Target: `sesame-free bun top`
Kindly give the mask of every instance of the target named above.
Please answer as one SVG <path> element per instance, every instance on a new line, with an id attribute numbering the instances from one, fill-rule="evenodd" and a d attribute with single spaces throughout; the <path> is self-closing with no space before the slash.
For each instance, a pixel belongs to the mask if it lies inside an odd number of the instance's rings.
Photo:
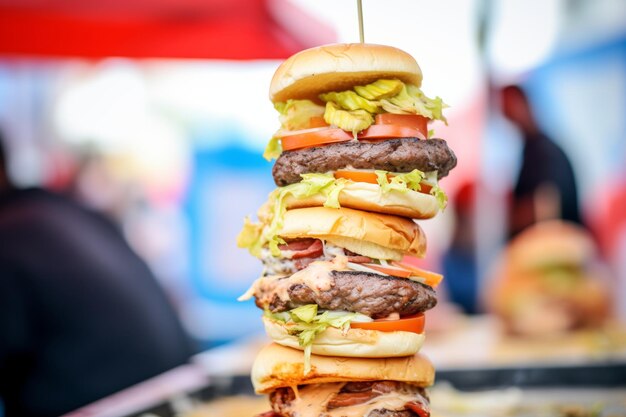
<path id="1" fill-rule="evenodd" d="M 311 384 L 341 382 L 346 381 L 367 381 L 386 380 L 404 382 L 423 387 L 432 385 L 435 373 L 432 363 L 424 356 L 419 354 L 411 356 L 390 358 L 352 358 L 311 355 L 311 371 L 305 375 L 303 356 L 301 351 L 278 345 L 274 343 L 262 349 L 257 356 L 252 368 L 251 377 L 255 391 L 261 394 L 268 393 L 278 388 L 285 387 L 291 387 L 303 384 Z"/>
<path id="2" fill-rule="evenodd" d="M 327 241 L 356 253 L 378 259 L 392 259 L 399 260 L 406 254 L 423 258 L 426 252 L 426 237 L 421 227 L 408 218 L 391 215 L 369 212 L 346 208 L 311 207 L 290 210 L 286 211 L 279 236 L 285 239 L 310 238 L 315 238 Z"/>
<path id="3" fill-rule="evenodd" d="M 279 66 L 274 75 L 271 82 L 269 95 L 272 102 L 281 102 L 291 99 L 305 99 L 318 100 L 318 95 L 323 92 L 348 90 L 357 85 L 364 85 L 380 79 L 398 79 L 406 83 L 413 84 L 420 87 L 422 79 L 422 72 L 415 59 L 407 53 L 397 48 L 383 45 L 353 43 L 351 44 L 331 44 L 304 50 L 290 57 Z"/>

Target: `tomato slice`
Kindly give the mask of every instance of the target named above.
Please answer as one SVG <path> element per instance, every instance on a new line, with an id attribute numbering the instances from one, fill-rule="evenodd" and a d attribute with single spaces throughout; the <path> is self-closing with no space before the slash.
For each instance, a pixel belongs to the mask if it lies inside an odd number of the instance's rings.
<path id="1" fill-rule="evenodd" d="M 309 124 L 310 128 L 323 127 L 329 127 L 329 124 L 323 119 L 325 118 L 321 116 L 317 116 L 315 117 L 311 117 L 309 121 Z"/>
<path id="2" fill-rule="evenodd" d="M 383 273 L 397 277 L 404 278 L 408 278 L 414 275 L 410 270 L 400 267 L 390 267 L 382 265 L 371 263 L 362 265 L 364 266 Z"/>
<path id="3" fill-rule="evenodd" d="M 420 192 L 427 194 L 430 194 L 431 190 L 432 190 L 432 186 L 427 184 L 423 182 L 421 182 L 420 185 Z"/>
<path id="4" fill-rule="evenodd" d="M 416 137 L 420 139 L 426 139 L 427 134 L 422 131 L 412 127 L 392 125 L 378 125 L 374 124 L 357 135 L 359 139 L 374 140 L 408 137 Z"/>
<path id="5" fill-rule="evenodd" d="M 334 178 L 343 178 L 357 182 L 376 184 L 378 184 L 376 174 L 372 171 L 358 171 L 342 170 L 338 170 L 334 172 Z M 420 183 L 421 189 L 418 191 L 429 195 L 432 188 L 433 187 L 423 182 Z M 387 177 L 389 181 L 394 177 L 394 174 L 388 174 Z"/>
<path id="6" fill-rule="evenodd" d="M 334 174 L 334 178 L 343 178 L 351 180 L 355 182 L 361 182 L 365 183 L 378 184 L 376 174 L 372 171 L 357 171 L 341 170 L 337 170 Z M 392 178 L 392 174 L 388 174 L 388 179 Z"/>
<path id="7" fill-rule="evenodd" d="M 434 288 L 438 286 L 443 279 L 443 275 L 415 267 L 415 266 L 400 262 L 392 261 L 391 266 L 386 266 L 372 263 L 362 264 L 364 266 L 391 276 L 402 278 L 418 277 L 423 279 L 423 283 Z"/>
<path id="8" fill-rule="evenodd" d="M 343 142 L 353 140 L 353 135 L 337 128 L 327 128 L 329 129 L 324 129 L 281 137 L 282 149 L 288 151 L 334 143 Z"/>
<path id="9" fill-rule="evenodd" d="M 418 119 L 427 119 L 420 116 L 412 115 L 404 115 L 382 114 L 375 117 L 382 123 L 372 125 L 358 134 L 358 139 L 368 141 L 398 138 L 403 137 L 416 137 L 424 140 L 427 136 L 427 125 Z M 338 128 L 330 128 L 326 123 L 322 117 L 312 117 L 309 122 L 310 126 L 312 130 L 307 129 L 300 133 L 291 134 L 281 137 L 282 147 L 286 151 L 306 148 L 353 140 L 353 135 L 350 133 Z M 399 124 L 390 124 L 393 122 Z"/>
<path id="10" fill-rule="evenodd" d="M 420 403 L 415 401 L 412 401 L 405 404 L 405 409 L 411 410 L 411 411 L 415 413 L 420 417 L 430 417 L 430 413 L 423 404 Z"/>
<path id="11" fill-rule="evenodd" d="M 424 314 L 420 313 L 418 314 L 404 317 L 397 320 L 386 320 L 388 319 L 375 320 L 371 322 L 353 322 L 350 324 L 350 328 L 370 330 L 376 330 L 385 332 L 402 331 L 411 332 L 420 334 L 424 332 L 425 320 Z"/>
<path id="12" fill-rule="evenodd" d="M 391 125 L 411 127 L 420 131 L 425 135 L 427 134 L 427 127 L 429 119 L 425 117 L 419 115 L 405 114 L 401 114 L 383 113 L 375 116 L 375 124 L 386 125 Z"/>
<path id="13" fill-rule="evenodd" d="M 443 275 L 420 268 L 407 263 L 402 262 L 392 261 L 392 266 L 405 269 L 411 272 L 411 276 L 416 276 L 425 279 L 425 284 L 434 288 L 438 286 L 443 279 Z"/>

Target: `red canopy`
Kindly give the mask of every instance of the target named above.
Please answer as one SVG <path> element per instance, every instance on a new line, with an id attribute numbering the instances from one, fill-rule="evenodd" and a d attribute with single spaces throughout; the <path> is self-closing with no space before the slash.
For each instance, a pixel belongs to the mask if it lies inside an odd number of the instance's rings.
<path id="1" fill-rule="evenodd" d="M 18 55 L 97 58 L 111 56 L 142 58 L 153 57 L 235 59 L 284 58 L 302 49 L 335 41 L 335 34 L 332 28 L 308 15 L 287 0 L 0 0 L 0 55 Z"/>

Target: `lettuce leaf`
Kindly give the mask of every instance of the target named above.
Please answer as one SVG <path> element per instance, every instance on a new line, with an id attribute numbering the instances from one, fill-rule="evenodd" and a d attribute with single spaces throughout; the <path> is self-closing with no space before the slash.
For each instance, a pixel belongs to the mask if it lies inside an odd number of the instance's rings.
<path id="1" fill-rule="evenodd" d="M 272 313 L 268 310 L 265 310 L 264 315 L 274 320 L 288 324 L 288 328 L 289 334 L 298 337 L 299 345 L 304 348 L 304 375 L 308 374 L 311 369 L 310 359 L 313 342 L 318 335 L 323 332 L 329 327 L 333 327 L 344 331 L 348 330 L 351 322 L 356 321 L 371 321 L 373 320 L 369 317 L 359 313 L 340 311 L 328 311 L 318 314 L 318 306 L 315 304 L 309 304 L 293 309 L 288 312 L 288 316 L 284 313 Z"/>
<path id="2" fill-rule="evenodd" d="M 389 180 L 387 171 L 381 171 L 379 170 L 375 171 L 377 177 L 377 181 L 384 193 L 394 190 L 401 192 L 405 192 L 409 190 L 420 191 L 421 189 L 420 183 L 424 180 L 425 174 L 421 171 L 416 169 L 408 173 L 404 173 L 396 174 Z"/>
<path id="3" fill-rule="evenodd" d="M 269 194 L 268 205 L 270 214 L 264 224 L 251 222 L 249 218 L 245 218 L 244 226 L 237 239 L 238 247 L 247 248 L 253 256 L 260 257 L 261 249 L 267 245 L 272 255 L 278 258 L 281 254 L 279 246 L 285 242 L 278 235 L 283 225 L 285 213 L 287 209 L 287 200 L 290 196 L 297 199 L 307 198 L 320 193 L 325 199 L 323 206 L 333 208 L 340 208 L 339 195 L 349 180 L 341 178 L 337 179 L 332 173 L 310 173 L 301 175 L 302 181 L 287 186 L 278 188 Z M 378 183 L 384 193 L 394 190 L 400 192 L 405 192 L 409 190 L 421 191 L 421 183 L 426 183 L 432 187 L 430 194 L 436 198 L 442 210 L 446 207 L 448 198 L 444 191 L 438 186 L 436 173 L 425 173 L 416 169 L 408 173 L 394 173 L 390 179 L 389 172 L 380 170 L 375 171 Z"/>
<path id="4" fill-rule="evenodd" d="M 269 196 L 268 200 L 270 215 L 265 225 L 255 224 L 246 219 L 244 224 L 244 228 L 238 238 L 238 247 L 247 248 L 253 256 L 259 257 L 262 247 L 267 244 L 272 255 L 276 257 L 282 255 L 278 246 L 284 242 L 278 235 L 283 225 L 287 197 L 291 196 L 297 199 L 305 198 L 320 194 L 326 197 L 324 207 L 339 208 L 339 195 L 348 180 L 334 178 L 333 174 L 310 173 L 301 175 L 303 181 L 275 189 Z"/>
<path id="5" fill-rule="evenodd" d="M 244 225 L 241 231 L 237 237 L 237 246 L 241 248 L 247 248 L 252 255 L 259 258 L 264 243 L 261 238 L 263 226 L 259 223 L 253 223 L 248 216 L 244 220 Z"/>
<path id="6" fill-rule="evenodd" d="M 283 224 L 284 213 L 286 212 L 286 201 L 287 197 L 292 196 L 297 199 L 306 198 L 320 193 L 326 197 L 324 207 L 339 207 L 338 196 L 347 181 L 343 179 L 335 179 L 332 174 L 326 174 L 310 173 L 301 175 L 303 181 L 279 188 L 270 194 L 270 204 L 272 212 L 271 219 L 268 226 L 264 231 L 264 237 L 269 243 L 270 250 L 273 256 L 280 256 L 280 251 L 277 246 L 282 242 L 277 241 L 277 235 Z"/>
<path id="7" fill-rule="evenodd" d="M 425 178 L 424 183 L 428 184 L 431 188 L 430 194 L 434 196 L 437 200 L 439 204 L 441 211 L 442 211 L 447 207 L 448 197 L 443 189 L 439 187 L 437 173 L 436 171 L 432 171 L 427 173 Z"/>
<path id="8" fill-rule="evenodd" d="M 437 200 L 442 211 L 447 207 L 448 197 L 444 190 L 442 189 L 437 185 L 436 185 L 431 188 L 430 194 L 434 196 Z"/>
<path id="9" fill-rule="evenodd" d="M 306 129 L 310 127 L 310 119 L 313 117 L 320 117 L 324 115 L 325 109 L 324 107 L 309 100 L 294 100 L 290 99 L 285 102 L 274 103 L 275 109 L 280 113 L 279 120 L 280 120 L 282 129 L 293 130 Z"/>
<path id="10" fill-rule="evenodd" d="M 400 114 L 417 114 L 435 120 L 443 120 L 447 125 L 447 121 L 443 114 L 443 109 L 448 107 L 439 96 L 433 99 L 427 97 L 418 87 L 409 84 L 403 86 L 402 90 L 395 96 L 385 99 L 380 100 L 381 105 L 386 112 Z"/>
<path id="11" fill-rule="evenodd" d="M 282 146 L 279 137 L 272 137 L 268 143 L 264 151 L 263 156 L 267 161 L 271 161 L 273 159 L 277 159 L 281 155 L 282 151 Z"/>
<path id="12" fill-rule="evenodd" d="M 306 129 L 310 127 L 310 121 L 311 117 L 319 117 L 324 116 L 325 108 L 309 100 L 290 100 L 283 102 L 274 103 L 275 108 L 280 114 L 279 118 L 282 129 L 293 130 Z M 282 152 L 281 140 L 277 137 L 272 137 L 268 143 L 263 154 L 264 158 L 269 161 L 278 158 Z"/>
<path id="13" fill-rule="evenodd" d="M 310 305 L 305 305 L 291 310 L 289 313 L 293 321 L 301 321 L 306 323 L 310 323 L 316 318 L 318 306 L 315 304 L 308 304 Z"/>
<path id="14" fill-rule="evenodd" d="M 432 172 L 427 175 L 423 172 L 416 169 L 408 173 L 395 174 L 389 181 L 389 172 L 380 170 L 374 171 L 377 177 L 377 181 L 384 193 L 394 190 L 401 192 L 406 192 L 407 190 L 420 191 L 422 182 L 426 183 L 431 187 L 430 194 L 436 198 L 442 211 L 446 208 L 448 199 L 447 195 L 437 183 L 437 178 L 436 173 Z"/>
<path id="15" fill-rule="evenodd" d="M 436 120 L 440 120 L 447 124 L 447 119 L 443 115 L 443 109 L 450 107 L 442 101 L 442 100 L 438 95 L 433 99 L 426 96 L 417 86 L 409 84 L 407 87 L 407 91 L 409 95 L 417 99 L 421 100 L 426 108 L 432 115 L 432 119 Z"/>

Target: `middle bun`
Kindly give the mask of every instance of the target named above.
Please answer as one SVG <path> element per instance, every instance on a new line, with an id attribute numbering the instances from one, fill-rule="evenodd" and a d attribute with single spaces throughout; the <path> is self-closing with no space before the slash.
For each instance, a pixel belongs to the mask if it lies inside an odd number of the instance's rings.
<path id="1" fill-rule="evenodd" d="M 279 234 L 282 238 L 289 239 L 308 237 L 322 239 L 359 254 L 377 259 L 400 259 L 406 254 L 418 257 L 423 257 L 426 251 L 426 237 L 421 228 L 414 222 L 407 218 L 383 214 L 366 212 L 347 208 L 338 208 L 314 207 L 290 210 L 285 213 L 283 225 Z"/>
<path id="2" fill-rule="evenodd" d="M 312 384 L 349 381 L 366 381 L 389 380 L 409 383 L 421 387 L 431 386 L 434 381 L 434 369 L 432 364 L 425 356 L 418 354 L 411 356 L 391 358 L 349 358 L 313 355 L 311 359 L 312 371 L 304 375 L 304 365 L 302 359 L 302 352 L 275 344 L 271 344 L 263 348 L 256 357 L 251 373 L 251 378 L 256 392 L 260 394 L 267 393 L 281 387 L 291 387 L 303 384 Z"/>

